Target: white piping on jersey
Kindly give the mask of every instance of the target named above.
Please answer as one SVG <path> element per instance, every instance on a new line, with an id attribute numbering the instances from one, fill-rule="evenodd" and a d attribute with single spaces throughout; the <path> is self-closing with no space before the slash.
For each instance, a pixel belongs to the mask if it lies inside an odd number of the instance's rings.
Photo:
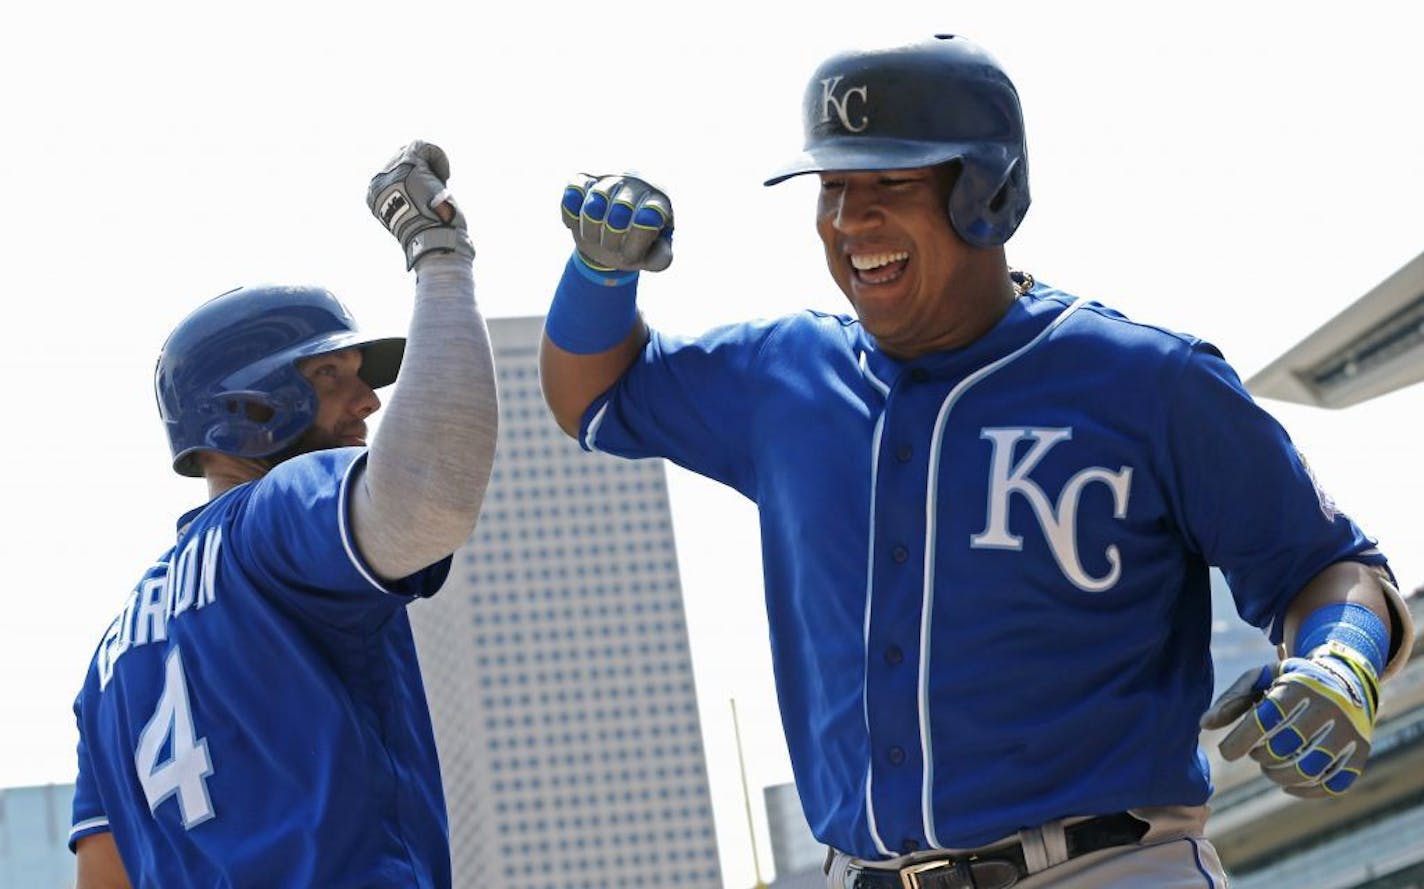
<path id="1" fill-rule="evenodd" d="M 584 442 L 587 448 L 591 451 L 597 451 L 596 436 L 611 402 L 611 399 L 602 405 L 589 422 L 587 431 L 584 437 Z"/>
<path id="2" fill-rule="evenodd" d="M 881 394 L 884 398 L 889 396 L 889 387 L 875 375 L 868 365 L 867 354 L 863 349 L 859 354 L 858 366 L 862 373 Z"/>
<path id="3" fill-rule="evenodd" d="M 871 467 L 868 548 L 865 607 L 863 629 L 865 664 L 862 697 L 863 713 L 866 725 L 868 741 L 871 736 L 870 719 L 868 709 L 868 696 L 870 661 L 870 637 L 876 540 L 875 533 L 876 496 L 878 473 L 878 458 L 885 414 L 882 410 L 874 428 L 871 449 Z M 873 803 L 872 780 L 874 758 L 873 751 L 867 762 L 865 789 L 865 800 L 868 828 L 877 850 L 888 858 L 896 854 L 887 848 L 879 834 Z M 865 354 L 861 352 L 861 368 L 869 374 L 865 364 Z"/>
<path id="4" fill-rule="evenodd" d="M 69 831 L 68 839 L 72 842 L 77 834 L 84 831 L 96 828 L 109 826 L 109 820 L 107 816 L 98 816 L 100 817 L 90 818 L 73 825 Z"/>
<path id="5" fill-rule="evenodd" d="M 938 474 L 937 470 L 948 416 L 955 404 L 971 387 L 1017 359 L 1040 343 L 1080 307 L 1086 303 L 1085 298 L 1079 298 L 1067 307 L 1034 338 L 1014 351 L 968 375 L 951 390 L 942 403 L 933 428 L 928 461 L 926 500 L 926 535 L 925 539 L 919 670 L 919 714 L 922 756 L 924 764 L 922 791 L 922 816 L 925 836 L 931 848 L 944 848 L 938 840 L 933 820 L 933 777 L 934 767 L 929 719 L 930 628 L 933 611 Z"/>
<path id="6" fill-rule="evenodd" d="M 352 474 L 356 467 L 364 463 L 364 459 L 357 458 L 348 465 L 340 483 L 337 503 L 339 536 L 348 558 L 364 579 L 381 592 L 396 595 L 387 586 L 369 572 L 362 559 L 356 552 L 348 523 L 348 490 L 353 481 Z"/>

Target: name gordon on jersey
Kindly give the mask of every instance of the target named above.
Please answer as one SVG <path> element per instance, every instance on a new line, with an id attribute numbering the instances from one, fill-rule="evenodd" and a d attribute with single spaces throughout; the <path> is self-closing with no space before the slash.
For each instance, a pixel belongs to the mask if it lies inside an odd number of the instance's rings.
<path id="1" fill-rule="evenodd" d="M 166 640 L 168 622 L 191 610 L 195 612 L 214 603 L 216 566 L 221 544 L 221 528 L 212 528 L 200 537 L 194 536 L 166 562 L 156 565 L 129 596 L 122 611 L 110 625 L 99 648 L 97 658 L 101 690 L 105 688 L 112 677 L 115 662 L 132 648 Z"/>

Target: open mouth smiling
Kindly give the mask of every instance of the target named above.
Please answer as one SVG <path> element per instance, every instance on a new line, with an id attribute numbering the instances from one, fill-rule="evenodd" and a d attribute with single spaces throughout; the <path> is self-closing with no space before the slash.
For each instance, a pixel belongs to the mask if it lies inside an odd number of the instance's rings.
<path id="1" fill-rule="evenodd" d="M 902 276 L 908 263 L 909 253 L 905 251 L 887 251 L 885 252 L 850 254 L 849 259 L 855 279 L 861 283 L 875 285 L 893 282 Z"/>

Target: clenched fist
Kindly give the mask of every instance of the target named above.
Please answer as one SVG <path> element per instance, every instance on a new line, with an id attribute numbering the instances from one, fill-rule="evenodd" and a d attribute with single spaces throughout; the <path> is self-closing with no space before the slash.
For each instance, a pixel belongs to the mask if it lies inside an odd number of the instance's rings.
<path id="1" fill-rule="evenodd" d="M 631 176 L 591 176 L 581 173 L 567 185 L 561 202 L 563 221 L 572 233 L 578 253 L 586 264 L 598 271 L 662 271 L 672 263 L 673 210 L 667 194 L 642 180 Z"/>
<path id="2" fill-rule="evenodd" d="M 466 221 L 446 186 L 450 171 L 449 161 L 444 151 L 435 145 L 417 140 L 404 147 L 372 179 L 368 188 L 367 203 L 372 212 L 396 238 L 405 252 L 409 270 L 421 256 L 433 251 L 453 252 L 474 259 L 475 250 L 467 232 Z"/>

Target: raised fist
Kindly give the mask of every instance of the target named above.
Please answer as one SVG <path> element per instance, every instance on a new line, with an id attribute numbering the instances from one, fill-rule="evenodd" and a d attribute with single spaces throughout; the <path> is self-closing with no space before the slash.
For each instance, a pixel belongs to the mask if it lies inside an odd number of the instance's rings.
<path id="1" fill-rule="evenodd" d="M 578 253 L 585 263 L 597 271 L 662 271 L 672 263 L 673 210 L 667 194 L 642 180 L 628 175 L 595 177 L 580 173 L 567 185 L 562 200 L 562 219 L 572 233 Z"/>
<path id="2" fill-rule="evenodd" d="M 448 157 L 438 146 L 418 140 L 407 145 L 386 163 L 383 169 L 373 177 L 368 188 L 367 205 L 375 216 L 397 238 L 405 253 L 409 270 L 421 256 L 433 251 L 454 252 L 473 260 L 475 250 L 467 232 L 466 222 L 446 185 L 450 171 Z"/>

